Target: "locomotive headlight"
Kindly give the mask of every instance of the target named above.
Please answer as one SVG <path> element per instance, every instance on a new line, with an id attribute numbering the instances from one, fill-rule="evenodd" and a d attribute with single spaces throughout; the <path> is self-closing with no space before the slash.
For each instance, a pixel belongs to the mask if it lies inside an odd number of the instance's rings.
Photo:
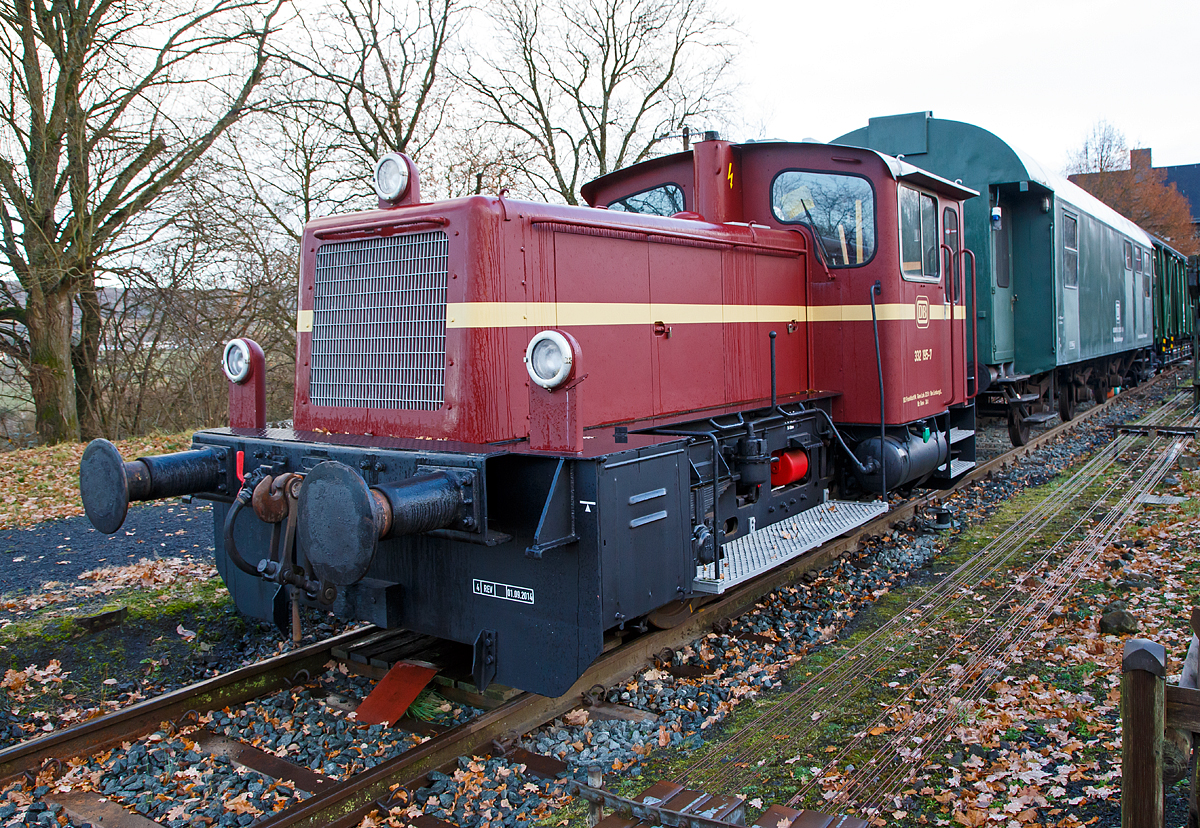
<path id="1" fill-rule="evenodd" d="M 408 168 L 403 158 L 395 153 L 387 153 L 381 157 L 375 165 L 374 174 L 374 186 L 379 199 L 386 201 L 396 201 L 407 189 L 409 176 Z"/>
<path id="2" fill-rule="evenodd" d="M 566 337 L 557 331 L 547 330 L 539 333 L 532 338 L 527 348 L 525 360 L 529 375 L 536 384 L 548 389 L 553 389 L 564 383 L 571 374 L 574 357 L 571 346 Z"/>
<path id="3" fill-rule="evenodd" d="M 247 378 L 250 372 L 251 363 L 249 347 L 243 339 L 233 339 L 226 344 L 222 359 L 222 366 L 225 374 L 230 381 L 236 383 L 241 383 Z"/>

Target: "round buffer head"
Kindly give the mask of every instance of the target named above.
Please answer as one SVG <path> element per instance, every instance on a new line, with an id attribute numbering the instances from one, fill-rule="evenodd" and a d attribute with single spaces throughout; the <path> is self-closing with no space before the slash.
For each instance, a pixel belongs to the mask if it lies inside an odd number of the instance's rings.
<path id="1" fill-rule="evenodd" d="M 378 533 L 373 515 L 372 496 L 363 478 L 348 466 L 336 461 L 323 461 L 305 476 L 298 497 L 298 543 L 318 579 L 342 586 L 349 586 L 361 580 L 368 570 L 375 554 Z"/>
<path id="2" fill-rule="evenodd" d="M 80 492 L 86 515 L 96 529 L 106 534 L 113 534 L 122 526 L 127 514 L 129 502 L 128 479 L 124 461 L 116 447 L 109 440 L 95 439 L 86 447 L 80 466 Z"/>

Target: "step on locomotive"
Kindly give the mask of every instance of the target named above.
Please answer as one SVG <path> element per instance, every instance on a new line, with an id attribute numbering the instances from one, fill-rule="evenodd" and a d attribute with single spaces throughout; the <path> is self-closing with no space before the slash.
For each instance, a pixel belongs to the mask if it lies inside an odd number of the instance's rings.
<path id="1" fill-rule="evenodd" d="M 710 134 L 689 149 L 610 174 L 583 187 L 588 206 L 559 206 L 483 196 L 422 204 L 417 170 L 408 157 L 388 154 L 375 167 L 379 210 L 316 219 L 306 226 L 301 253 L 293 427 L 265 427 L 263 353 L 251 340 L 229 342 L 222 363 L 230 382 L 230 425 L 195 433 L 191 451 L 125 461 L 106 440 L 88 445 L 79 472 L 85 510 L 98 530 L 116 532 L 132 501 L 191 494 L 213 503 L 217 566 L 241 612 L 284 625 L 292 599 L 327 608 L 339 616 L 437 636 L 473 647 L 473 680 L 481 689 L 493 681 L 554 697 L 567 691 L 617 631 L 678 623 L 698 604 L 884 512 L 890 489 L 951 481 L 974 465 L 974 377 L 966 361 L 977 332 L 967 321 L 975 259 L 963 240 L 963 203 L 977 192 L 872 150 L 785 141 L 733 144 Z"/>

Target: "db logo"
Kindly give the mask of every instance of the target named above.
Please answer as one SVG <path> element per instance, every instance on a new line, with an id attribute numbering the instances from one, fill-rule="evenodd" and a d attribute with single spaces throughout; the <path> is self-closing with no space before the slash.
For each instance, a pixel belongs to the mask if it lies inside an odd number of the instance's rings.
<path id="1" fill-rule="evenodd" d="M 916 324 L 918 328 L 927 328 L 930 320 L 930 307 L 928 298 L 920 295 L 916 300 Z"/>

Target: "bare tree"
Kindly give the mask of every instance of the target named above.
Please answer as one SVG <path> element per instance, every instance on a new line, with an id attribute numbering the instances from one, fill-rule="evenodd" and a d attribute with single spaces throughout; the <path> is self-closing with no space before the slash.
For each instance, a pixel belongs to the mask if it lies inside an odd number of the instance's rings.
<path id="1" fill-rule="evenodd" d="M 272 80 L 269 111 L 255 121 L 255 129 L 241 131 L 222 147 L 219 156 L 229 175 L 225 183 L 238 191 L 233 200 L 248 199 L 257 205 L 258 214 L 296 244 L 307 220 L 343 209 L 366 208 L 376 205 L 370 182 L 371 166 L 384 152 L 397 151 L 417 155 L 427 150 L 444 121 L 452 89 L 442 70 L 461 19 L 461 0 L 423 0 L 398 7 L 375 0 L 331 0 L 328 4 L 299 16 L 297 29 L 274 41 L 282 71 Z"/>
<path id="2" fill-rule="evenodd" d="M 114 275 L 120 284 L 99 291 L 102 315 L 97 376 L 103 391 L 96 400 L 98 419 L 106 435 L 127 436 L 155 429 L 179 430 L 222 423 L 226 417 L 227 383 L 219 367 L 222 344 L 232 337 L 249 336 L 261 343 L 268 358 L 268 417 L 285 418 L 291 406 L 295 349 L 295 247 L 253 202 L 226 197 L 228 181 L 219 166 L 209 161 L 201 174 L 188 176 L 177 192 L 179 208 L 168 231 L 133 265 Z"/>
<path id="3" fill-rule="evenodd" d="M 0 102 L 0 229 L 6 261 L 23 288 L 23 297 L 0 308 L 3 348 L 23 364 L 32 390 L 39 436 L 49 442 L 79 438 L 81 423 L 76 384 L 87 416 L 97 392 L 94 381 L 102 314 L 96 279 L 161 227 L 163 217 L 152 212 L 161 198 L 226 130 L 257 104 L 255 94 L 267 65 L 266 43 L 283 0 L 164 0 L 56 0 L 4 0 L 0 5 L 0 58 L 7 63 L 12 89 Z M 73 300 L 80 295 L 82 345 L 72 353 Z M 88 422 L 83 433 L 95 434 L 98 425 Z"/>
<path id="4" fill-rule="evenodd" d="M 238 214 L 246 214 L 245 201 L 254 203 L 255 220 L 264 220 L 294 246 L 300 243 L 303 227 L 311 219 L 343 209 L 373 207 L 374 203 L 369 177 L 370 166 L 347 147 L 341 130 L 331 128 L 310 101 L 298 101 L 291 105 L 277 104 L 269 114 L 256 120 L 256 129 L 240 132 L 222 145 L 215 156 L 222 168 L 213 175 L 222 185 L 210 193 Z M 310 86 L 309 94 L 313 94 L 311 79 L 300 78 L 295 83 Z"/>
<path id="5" fill-rule="evenodd" d="M 421 154 L 422 190 L 424 198 L 452 198 L 519 189 L 526 181 L 519 171 L 537 162 L 528 152 L 528 145 L 509 132 L 490 125 L 481 129 L 479 109 L 468 102 L 460 101 L 448 107 L 449 113 L 436 141 Z"/>
<path id="6" fill-rule="evenodd" d="M 734 30 L 705 0 L 568 0 L 560 5 L 534 0 L 505 0 L 488 6 L 497 31 L 498 50 L 477 61 L 462 78 L 486 112 L 486 122 L 519 137 L 531 162 L 520 170 L 535 191 L 551 193 L 570 204 L 578 203 L 578 188 L 588 179 L 651 157 L 665 138 L 686 125 L 696 127 L 719 119 L 729 102 L 728 67 L 733 57 Z"/>
<path id="7" fill-rule="evenodd" d="M 1200 241 L 1195 237 L 1189 202 L 1173 185 L 1166 182 L 1166 170 L 1152 167 L 1150 150 L 1135 150 L 1127 156 L 1126 168 L 1071 175 L 1069 179 L 1150 233 L 1168 242 L 1187 256 L 1200 251 Z"/>
<path id="8" fill-rule="evenodd" d="M 389 150 L 417 155 L 436 135 L 451 89 L 442 72 L 447 53 L 458 27 L 462 10 L 460 0 L 418 0 L 407 13 L 395 13 L 394 7 L 379 0 L 338 0 L 306 25 L 307 48 L 282 55 L 317 83 L 307 85 L 312 117 L 339 140 L 348 152 L 370 162 Z M 304 101 L 293 94 L 293 101 Z"/>
<path id="9" fill-rule="evenodd" d="M 1126 139 L 1122 131 L 1106 120 L 1102 119 L 1095 123 L 1079 148 L 1069 153 L 1066 172 L 1070 174 L 1091 173 L 1099 173 L 1129 169 L 1129 153 Z"/>

